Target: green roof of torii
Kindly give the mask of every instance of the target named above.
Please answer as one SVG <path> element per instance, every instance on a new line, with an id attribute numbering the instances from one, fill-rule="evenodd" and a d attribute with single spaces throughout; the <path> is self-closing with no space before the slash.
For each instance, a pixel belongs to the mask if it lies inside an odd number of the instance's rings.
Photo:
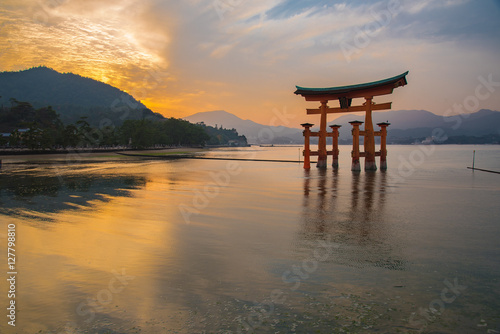
<path id="1" fill-rule="evenodd" d="M 394 85 L 393 89 L 394 88 L 406 85 L 407 83 L 406 78 L 408 71 L 404 73 L 397 76 L 386 79 L 373 82 L 366 83 L 354 85 L 334 87 L 322 88 L 308 88 L 304 87 L 296 86 L 297 89 L 294 93 L 298 95 L 306 96 L 317 95 L 326 95 L 330 94 L 335 95 L 340 95 L 358 92 L 377 88 L 389 85 Z"/>

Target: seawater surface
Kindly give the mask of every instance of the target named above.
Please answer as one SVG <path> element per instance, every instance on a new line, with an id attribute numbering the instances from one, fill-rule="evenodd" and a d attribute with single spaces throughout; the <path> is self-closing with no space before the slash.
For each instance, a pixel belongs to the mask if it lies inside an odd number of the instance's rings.
<path id="1" fill-rule="evenodd" d="M 16 224 L 17 280 L 15 330 L 5 321 L 8 287 L 4 278 L 0 284 L 4 313 L 0 328 L 1 333 L 396 333 L 500 333 L 500 175 L 466 169 L 472 164 L 472 151 L 476 149 L 476 168 L 500 170 L 500 148 L 496 146 L 389 146 L 388 171 L 351 173 L 350 168 L 350 147 L 342 146 L 339 171 L 312 169 L 307 173 L 299 163 L 209 160 L 138 160 L 89 161 L 76 164 L 54 162 L 4 164 L 0 174 L 0 216 L 2 245 L 6 245 L 8 224 Z M 298 160 L 300 147 L 249 148 L 212 150 L 202 155 L 215 157 Z M 7 265 L 7 253 L 1 250 L 0 262 Z"/>

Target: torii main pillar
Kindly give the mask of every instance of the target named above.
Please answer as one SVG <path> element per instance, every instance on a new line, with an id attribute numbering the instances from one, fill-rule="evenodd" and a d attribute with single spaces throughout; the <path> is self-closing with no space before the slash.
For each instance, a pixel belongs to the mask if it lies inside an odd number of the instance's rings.
<path id="1" fill-rule="evenodd" d="M 372 117 L 372 97 L 365 97 L 366 103 L 362 104 L 366 106 L 365 122 L 364 139 L 365 161 L 365 170 L 376 170 L 377 168 L 375 160 L 375 146 L 374 131 Z"/>
<path id="2" fill-rule="evenodd" d="M 296 86 L 295 94 L 303 96 L 308 101 L 316 101 L 321 103 L 318 109 L 307 109 L 307 114 L 320 114 L 320 128 L 317 134 L 319 138 L 318 143 L 318 160 L 317 167 L 322 168 L 326 168 L 327 164 L 327 157 L 329 153 L 326 148 L 326 138 L 332 135 L 327 135 L 326 129 L 327 123 L 327 114 L 334 113 L 365 112 L 365 129 L 359 131 L 359 135 L 364 137 L 364 151 L 359 155 L 365 157 L 365 170 L 376 170 L 375 156 L 381 153 L 375 152 L 375 132 L 373 126 L 372 115 L 372 111 L 391 109 L 392 103 L 388 102 L 379 104 L 373 103 L 373 98 L 376 96 L 392 94 L 393 89 L 407 84 L 406 78 L 407 72 L 391 78 L 378 81 L 355 85 L 324 88 L 308 88 Z M 352 100 L 358 98 L 362 98 L 366 101 L 361 105 L 355 106 L 351 106 Z M 332 100 L 338 100 L 341 106 L 334 108 L 328 107 L 327 103 Z M 313 135 L 313 131 L 309 134 Z"/>

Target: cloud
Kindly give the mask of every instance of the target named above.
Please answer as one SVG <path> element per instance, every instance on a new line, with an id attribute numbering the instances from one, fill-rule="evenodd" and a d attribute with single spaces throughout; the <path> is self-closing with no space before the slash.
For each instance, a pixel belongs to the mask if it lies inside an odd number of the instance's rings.
<path id="1" fill-rule="evenodd" d="M 467 0 L 379 0 L 375 1 L 277 0 L 190 0 L 186 1 L 138 0 L 81 1 L 73 0 L 8 0 L 2 3 L 2 32 L 0 61 L 5 70 L 46 64 L 60 70 L 71 71 L 106 81 L 128 91 L 134 91 L 158 111 L 182 116 L 206 109 L 227 109 L 247 119 L 249 114 L 257 120 L 265 119 L 268 106 L 296 105 L 298 100 L 293 94 L 294 85 L 331 86 L 381 79 L 410 69 L 410 84 L 413 75 L 419 75 L 418 80 L 407 88 L 418 92 L 438 91 L 436 82 L 463 92 L 482 74 L 488 71 L 499 75 L 494 59 L 500 53 L 498 2 L 474 2 Z M 450 90 L 446 99 L 432 94 L 434 101 L 425 104 L 432 111 L 441 110 L 446 100 L 460 98 Z M 343 43 L 355 47 L 348 60 Z M 407 100 L 414 104 L 424 100 L 418 95 Z M 401 101 L 401 106 L 410 109 L 419 107 Z"/>
<path id="2" fill-rule="evenodd" d="M 165 71 L 168 63 L 163 54 L 169 43 L 168 35 L 147 26 L 147 20 L 141 20 L 140 15 L 147 12 L 147 8 L 136 1 L 109 1 L 104 3 L 100 1 L 72 1 L 53 0 L 49 1 L 24 1 L 24 7 L 19 4 L 7 13 L 9 20 L 5 27 L 8 34 L 2 43 L 2 49 L 7 50 L 0 56 L 1 62 L 6 69 L 20 69 L 44 64 L 60 71 L 70 71 L 112 84 L 128 91 L 135 89 L 151 76 L 150 72 Z M 148 31 L 143 37 L 140 31 Z"/>

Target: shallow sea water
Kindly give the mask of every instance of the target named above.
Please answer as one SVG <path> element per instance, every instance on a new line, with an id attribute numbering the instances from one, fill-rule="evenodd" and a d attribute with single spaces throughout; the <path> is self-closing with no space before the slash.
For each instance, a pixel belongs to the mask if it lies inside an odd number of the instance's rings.
<path id="1" fill-rule="evenodd" d="M 465 169 L 472 164 L 472 151 L 476 149 L 476 167 L 500 171 L 500 147 L 493 146 L 389 146 L 388 171 L 354 173 L 350 171 L 350 146 L 341 146 L 340 170 L 303 170 L 299 163 L 208 160 L 137 160 L 78 163 L 5 163 L 0 173 L 0 222 L 2 245 L 6 244 L 7 224 L 15 224 L 17 261 L 16 326 L 14 332 L 3 319 L 0 332 L 25 333 L 417 333 L 500 333 L 500 175 Z M 298 160 L 300 147 L 251 147 L 238 149 L 219 149 L 202 154 L 216 157 Z M 3 278 L 0 284 L 4 301 L 9 288 Z M 1 251 L 0 262 L 7 264 L 6 251 Z"/>

